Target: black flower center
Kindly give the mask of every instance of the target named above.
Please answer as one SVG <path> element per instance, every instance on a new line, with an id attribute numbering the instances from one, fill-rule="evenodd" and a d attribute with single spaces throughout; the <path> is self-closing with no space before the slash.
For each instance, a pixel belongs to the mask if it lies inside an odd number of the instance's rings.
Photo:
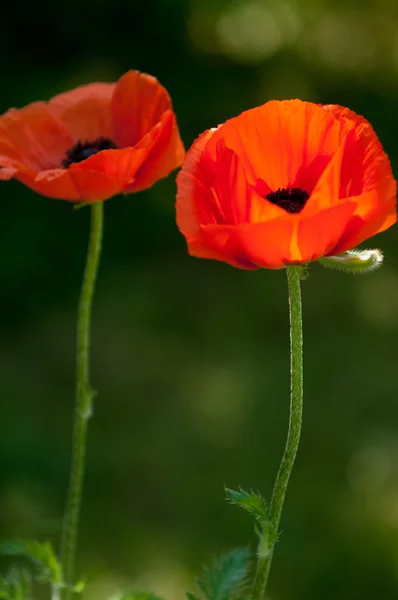
<path id="1" fill-rule="evenodd" d="M 303 209 L 309 197 L 309 193 L 301 188 L 280 188 L 275 191 L 269 192 L 265 197 L 266 199 L 280 207 L 289 213 L 298 213 Z"/>
<path id="2" fill-rule="evenodd" d="M 73 147 L 66 151 L 66 158 L 63 159 L 61 165 L 63 168 L 67 168 L 73 163 L 80 162 L 99 152 L 99 151 L 111 149 L 117 149 L 117 145 L 110 138 L 100 137 L 92 141 L 87 140 L 83 142 L 79 140 Z"/>

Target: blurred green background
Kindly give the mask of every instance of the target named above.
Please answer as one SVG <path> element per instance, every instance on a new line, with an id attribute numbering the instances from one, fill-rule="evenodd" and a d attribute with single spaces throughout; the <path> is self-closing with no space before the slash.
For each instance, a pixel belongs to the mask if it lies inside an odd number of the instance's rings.
<path id="1" fill-rule="evenodd" d="M 143 194 L 107 201 L 103 257 L 94 308 L 92 380 L 99 393 L 90 429 L 87 473 L 79 552 L 79 573 L 87 577 L 87 599 L 104 600 L 124 585 L 147 587 L 171 600 L 180 600 L 203 565 L 224 550 L 255 542 L 250 518 L 223 500 L 223 485 L 253 487 L 269 498 L 287 432 L 289 373 L 287 293 L 284 272 L 243 272 L 222 264 L 190 258 L 174 222 L 174 174 Z M 371 120 L 398 174 L 398 3 L 394 0 L 145 0 L 85 0 L 59 4 L 42 0 L 38 3 L 8 3 L 1 9 L 0 42 L 2 58 L 1 112 L 93 80 L 113 81 L 131 67 L 156 75 L 172 95 L 183 139 L 187 148 L 201 131 L 269 99 L 298 97 L 316 102 L 344 104 Z M 313 266 L 303 289 L 305 338 L 305 413 L 302 443 L 288 494 L 269 587 L 272 600 L 395 600 L 398 596 L 398 235 L 396 227 L 368 243 L 385 251 L 385 266 L 373 275 L 352 277 Z M 88 210 L 73 211 L 70 204 L 39 197 L 16 182 L 1 183 L 0 342 L 0 536 L 37 536 L 58 542 L 68 476 L 74 393 L 75 312 L 87 242 Z"/>

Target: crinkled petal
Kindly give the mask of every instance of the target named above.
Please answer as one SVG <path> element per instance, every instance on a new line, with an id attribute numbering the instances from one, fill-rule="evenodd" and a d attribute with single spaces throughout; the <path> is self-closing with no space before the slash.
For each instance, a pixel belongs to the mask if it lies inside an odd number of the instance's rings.
<path id="1" fill-rule="evenodd" d="M 68 170 L 71 179 L 82 201 L 89 202 L 101 201 L 109 198 L 124 191 L 126 187 L 134 182 L 135 176 L 142 160 L 141 152 L 133 148 L 125 148 L 120 150 L 107 150 L 99 152 L 84 161 L 77 163 L 73 163 Z"/>
<path id="2" fill-rule="evenodd" d="M 210 129 L 201 134 L 195 141 L 187 153 L 181 170 L 179 172 L 176 179 L 177 186 L 176 207 L 176 213 L 177 225 L 182 233 L 187 236 L 194 238 L 199 234 L 201 224 L 212 222 L 212 217 L 210 216 L 211 206 L 213 202 L 213 195 L 207 180 L 203 172 L 203 167 L 200 161 L 207 142 L 214 133 L 215 129 Z"/>
<path id="3" fill-rule="evenodd" d="M 299 187 L 311 193 L 321 174 L 340 145 L 349 128 L 354 127 L 346 121 L 338 119 L 331 111 L 327 111 L 318 105 L 298 100 L 271 101 L 259 107 L 245 112 L 221 125 L 208 145 L 208 151 L 215 147 L 219 139 L 223 139 L 225 144 L 236 152 L 244 163 L 249 182 L 253 184 L 259 179 L 264 180 L 272 190 L 290 187 Z"/>
<path id="4" fill-rule="evenodd" d="M 334 105 L 328 105 L 324 107 L 339 118 L 351 122 L 355 127 L 355 134 L 347 141 L 340 174 L 340 197 L 346 197 L 359 196 L 363 193 L 375 190 L 379 191 L 378 203 L 390 203 L 392 197 L 396 196 L 396 183 L 393 176 L 389 160 L 377 136 L 369 122 L 363 117 L 346 108 Z"/>
<path id="5" fill-rule="evenodd" d="M 300 218 L 297 229 L 297 244 L 300 255 L 300 262 L 307 263 L 329 254 L 331 250 L 336 247 L 344 233 L 349 221 L 356 207 L 355 201 L 345 201 L 345 202 L 318 212 L 306 218 Z"/>
<path id="6" fill-rule="evenodd" d="M 206 245 L 210 245 L 224 257 L 225 262 L 235 261 L 240 264 L 240 268 L 264 268 L 279 269 L 291 263 L 300 262 L 301 257 L 296 251 L 292 253 L 290 245 L 294 229 L 294 223 L 292 219 L 279 219 L 265 223 L 247 223 L 239 225 L 205 225 L 201 227 L 202 240 Z M 249 266 L 242 266 L 244 264 Z"/>
<path id="7" fill-rule="evenodd" d="M 367 192 L 361 196 L 359 202 L 357 197 L 350 199 L 355 202 L 356 208 L 355 212 L 349 220 L 344 231 L 335 247 L 327 255 L 335 255 L 354 248 L 364 241 L 375 235 L 384 231 L 396 223 L 397 219 L 395 198 L 390 199 L 390 204 L 384 203 L 380 206 L 374 197 L 377 192 Z M 366 205 L 368 210 L 364 209 Z"/>
<path id="8" fill-rule="evenodd" d="M 92 141 L 100 137 L 104 137 L 113 139 L 114 134 L 111 110 L 111 100 L 116 85 L 112 83 L 91 83 L 60 94 L 56 96 L 49 101 L 49 106 L 70 132 L 74 143 L 80 139 L 83 143 L 87 140 Z"/>
<path id="9" fill-rule="evenodd" d="M 21 166 L 13 175 L 14 178 L 41 195 L 52 198 L 72 201 L 76 202 L 80 200 L 79 195 L 70 177 L 68 170 L 60 169 L 54 169 L 37 172 L 38 171 Z"/>
<path id="10" fill-rule="evenodd" d="M 234 251 L 230 246 L 228 254 L 225 251 L 225 247 L 219 244 L 218 236 L 207 235 L 209 236 L 202 236 L 202 239 L 198 238 L 186 238 L 188 251 L 190 255 L 195 257 L 221 261 L 241 269 L 251 270 L 259 268 L 258 266 L 252 263 L 248 258 L 241 254 L 239 249 L 235 247 Z"/>
<path id="11" fill-rule="evenodd" d="M 0 166 L 10 166 L 5 162 L 9 159 L 16 161 L 32 169 L 39 170 L 59 167 L 67 149 L 72 145 L 73 141 L 69 132 L 63 124 L 44 102 L 35 102 L 21 109 L 11 109 L 0 117 Z"/>
<path id="12" fill-rule="evenodd" d="M 134 183 L 130 186 L 126 188 L 125 192 L 136 192 L 150 187 L 160 179 L 165 177 L 182 163 L 185 153 L 178 131 L 175 116 L 171 110 L 167 110 L 162 117 L 160 121 L 149 133 L 145 135 L 135 147 L 135 150 L 142 152 L 143 159 L 136 174 Z"/>
<path id="13" fill-rule="evenodd" d="M 134 146 L 155 126 L 160 122 L 165 112 L 173 109 L 169 94 L 156 78 L 138 71 L 130 70 L 121 77 L 116 84 L 111 103 L 111 109 L 114 127 L 114 140 L 119 147 Z"/>
<path id="14" fill-rule="evenodd" d="M 3 166 L 5 167 L 0 167 L 0 180 L 4 181 L 12 179 L 16 173 L 17 173 L 18 169 L 14 167 L 7 167 Z"/>

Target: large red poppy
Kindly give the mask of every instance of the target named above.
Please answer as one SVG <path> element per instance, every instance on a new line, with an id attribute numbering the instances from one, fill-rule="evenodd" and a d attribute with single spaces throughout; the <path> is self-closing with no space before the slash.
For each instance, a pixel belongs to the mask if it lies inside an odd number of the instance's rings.
<path id="1" fill-rule="evenodd" d="M 343 107 L 332 105 L 322 106 L 297 100 L 273 101 L 248 111 L 201 135 L 189 150 L 177 179 L 177 223 L 187 242 L 189 253 L 194 256 L 219 260 L 244 269 L 267 268 L 281 268 L 290 264 L 302 264 L 351 249 L 366 239 L 386 229 L 396 222 L 396 185 L 388 158 L 370 124 L 362 117 Z"/>
<path id="2" fill-rule="evenodd" d="M 93 202 L 107 199 L 116 194 L 135 192 L 149 187 L 181 164 L 184 153 L 169 95 L 154 77 L 135 71 L 129 71 L 115 83 L 94 83 L 82 86 L 54 97 L 48 102 L 35 102 L 21 109 L 11 109 L 0 118 L 0 180 L 15 178 L 42 195 L 77 202 Z"/>

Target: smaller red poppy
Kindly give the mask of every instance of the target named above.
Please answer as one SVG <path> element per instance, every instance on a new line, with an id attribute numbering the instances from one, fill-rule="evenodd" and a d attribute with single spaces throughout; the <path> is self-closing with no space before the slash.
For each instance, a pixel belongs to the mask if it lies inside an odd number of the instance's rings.
<path id="1" fill-rule="evenodd" d="M 168 91 L 153 77 L 136 71 L 129 71 L 120 78 L 117 83 L 92 83 L 55 96 L 48 102 L 34 102 L 21 109 L 10 109 L 0 117 L 0 180 L 16 179 L 42 195 L 58 199 L 87 203 L 105 200 L 119 193 L 131 193 L 150 187 L 158 180 L 166 176 L 183 162 L 184 151 Z"/>
<path id="2" fill-rule="evenodd" d="M 342 253 L 394 224 L 396 220 L 396 185 L 388 158 L 370 124 L 363 118 L 348 109 L 333 105 L 322 106 L 298 100 L 272 101 L 231 119 L 217 128 L 206 131 L 194 142 L 177 177 L 177 223 L 187 242 L 189 253 L 193 256 L 223 261 L 242 269 L 281 268 L 290 264 L 301 264 Z"/>

